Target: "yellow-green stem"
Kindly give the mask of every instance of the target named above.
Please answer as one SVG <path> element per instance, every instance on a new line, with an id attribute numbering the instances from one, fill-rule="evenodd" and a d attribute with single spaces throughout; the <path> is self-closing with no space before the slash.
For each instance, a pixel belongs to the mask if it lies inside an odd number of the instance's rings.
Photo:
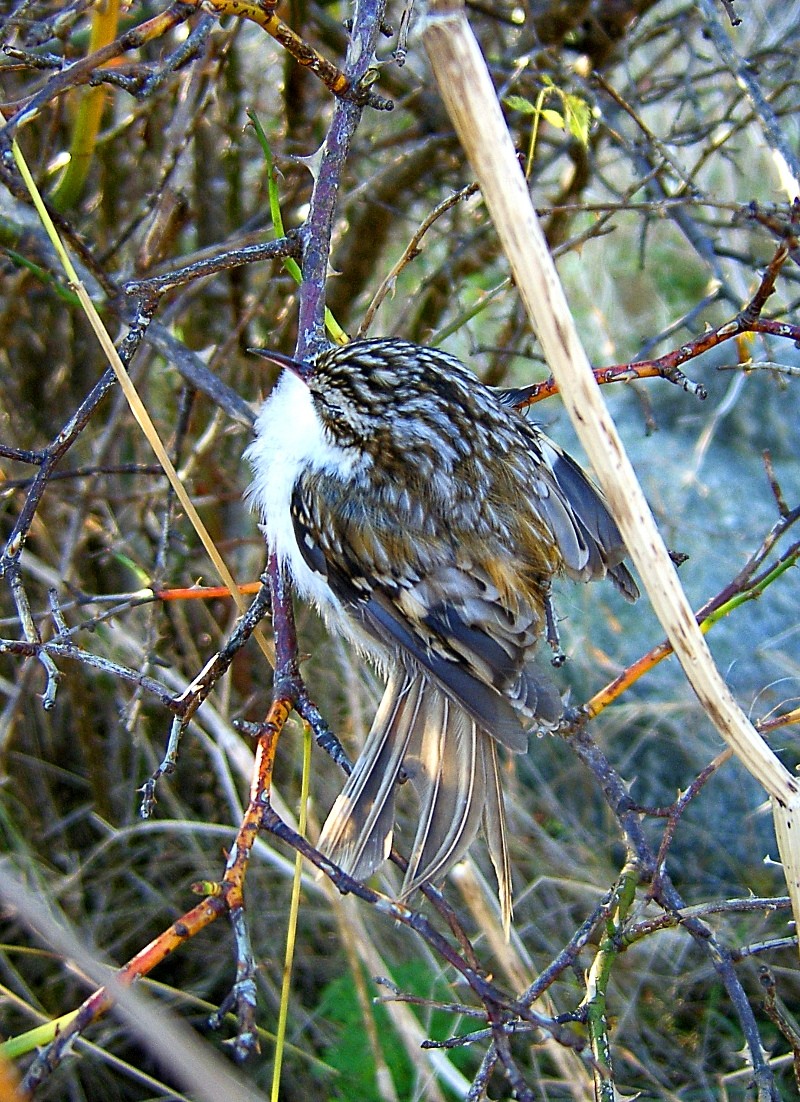
<path id="1" fill-rule="evenodd" d="M 248 115 L 253 125 L 267 165 L 268 187 L 268 194 L 271 218 L 276 237 L 283 237 L 285 233 L 280 204 L 274 160 L 269 142 L 258 118 L 254 111 L 249 110 Z M 325 326 L 331 337 L 335 342 L 341 345 L 348 344 L 349 337 L 336 320 L 330 310 L 325 307 Z M 283 262 L 284 267 L 298 284 L 302 281 L 302 273 L 300 267 L 294 258 L 288 257 Z"/>
<path id="2" fill-rule="evenodd" d="M 595 1096 L 598 1102 L 615 1102 L 616 1094 L 614 1085 L 607 1011 L 607 995 L 612 969 L 620 950 L 617 939 L 634 899 L 639 877 L 636 867 L 629 863 L 623 868 L 617 888 L 615 905 L 606 922 L 606 929 L 587 977 L 587 992 L 584 1002 L 587 1014 L 587 1026 L 595 1065 Z"/>
<path id="3" fill-rule="evenodd" d="M 91 165 L 106 99 L 106 89 L 100 86 L 82 89 L 79 93 L 81 97 L 75 117 L 67 166 L 61 179 L 52 194 L 51 201 L 57 210 L 66 210 L 72 208 L 81 196 Z M 93 12 L 89 50 L 90 54 L 113 42 L 117 34 L 119 18 L 119 0 L 102 0 Z"/>
<path id="4" fill-rule="evenodd" d="M 299 909 L 302 866 L 302 856 L 298 852 L 296 856 L 286 944 L 278 1025 L 276 1033 L 276 1040 L 271 1097 L 271 1102 L 278 1102 L 280 1090 L 280 1080 L 287 1026 L 293 962 L 296 938 Z M 298 820 L 300 834 L 305 834 L 306 829 L 311 760 L 311 732 L 309 726 L 304 724 L 303 759 L 300 805 Z"/>

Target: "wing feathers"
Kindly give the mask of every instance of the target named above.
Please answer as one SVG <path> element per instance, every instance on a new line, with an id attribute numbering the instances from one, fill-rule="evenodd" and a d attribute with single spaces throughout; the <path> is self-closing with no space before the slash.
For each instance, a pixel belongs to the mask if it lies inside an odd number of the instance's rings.
<path id="1" fill-rule="evenodd" d="M 370 600 L 354 610 L 368 627 L 371 623 L 374 630 L 379 628 L 383 639 L 390 640 L 401 647 L 406 654 L 415 660 L 487 730 L 513 752 L 526 752 L 528 743 L 527 736 L 520 719 L 511 704 L 498 689 L 477 677 L 465 661 L 458 662 L 443 648 L 438 652 L 411 630 L 392 602 L 382 594 L 374 593 Z"/>
<path id="2" fill-rule="evenodd" d="M 583 568 L 565 554 L 565 561 L 568 571 L 579 580 L 589 580 L 609 575 L 617 588 L 628 600 L 635 601 L 639 594 L 638 588 L 623 560 L 626 553 L 621 534 L 606 505 L 604 498 L 575 461 L 543 434 L 539 434 L 541 450 L 558 486 L 562 500 L 568 504 L 576 531 L 580 533 L 581 540 L 588 549 L 588 555 Z"/>

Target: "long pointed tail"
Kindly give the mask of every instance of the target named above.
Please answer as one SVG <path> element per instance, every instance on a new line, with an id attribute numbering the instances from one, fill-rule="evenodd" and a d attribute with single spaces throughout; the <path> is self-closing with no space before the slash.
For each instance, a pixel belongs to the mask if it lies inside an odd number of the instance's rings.
<path id="1" fill-rule="evenodd" d="M 394 672 L 391 677 L 368 738 L 351 775 L 327 818 L 318 848 L 354 877 L 365 879 L 388 857 L 392 843 L 395 813 L 394 799 L 401 771 L 414 785 L 419 801 L 419 819 L 401 895 L 406 896 L 425 881 L 440 878 L 465 854 L 483 820 L 489 851 L 497 876 L 504 927 L 508 930 L 511 914 L 511 885 L 503 798 L 497 764 L 495 740 L 461 707 L 418 673 Z"/>
<path id="2" fill-rule="evenodd" d="M 422 681 L 398 670 L 391 675 L 364 747 L 346 784 L 334 803 L 321 832 L 318 848 L 355 878 L 364 879 L 388 858 L 392 846 L 395 790 L 409 738 L 418 721 L 422 692 Z"/>

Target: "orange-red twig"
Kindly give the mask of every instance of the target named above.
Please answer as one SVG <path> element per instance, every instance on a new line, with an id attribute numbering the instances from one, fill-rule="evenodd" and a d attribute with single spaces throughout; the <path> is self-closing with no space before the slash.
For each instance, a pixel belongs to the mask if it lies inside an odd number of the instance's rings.
<path id="1" fill-rule="evenodd" d="M 249 802 L 230 853 L 222 885 L 222 895 L 229 911 L 244 907 L 243 889 L 250 853 L 261 826 L 264 808 L 269 799 L 274 764 L 279 736 L 292 709 L 292 701 L 281 699 L 274 702 L 271 706 L 258 741 L 250 790 Z"/>
<path id="2" fill-rule="evenodd" d="M 152 590 L 154 598 L 164 601 L 196 599 L 213 599 L 228 598 L 232 596 L 230 589 L 226 586 L 190 586 L 192 587 L 173 588 L 157 590 Z M 237 587 L 239 593 L 246 595 L 258 593 L 262 585 L 260 581 L 242 584 Z"/>
<path id="3" fill-rule="evenodd" d="M 141 950 L 116 973 L 118 982 L 128 985 L 148 974 L 167 957 L 184 943 L 225 913 L 225 904 L 221 899 L 209 897 L 190 910 Z M 112 1006 L 113 1000 L 106 987 L 101 987 L 90 995 L 79 1008 L 75 1017 L 59 1034 L 56 1043 L 62 1048 L 71 1038 L 84 1032 L 88 1026 L 98 1019 Z"/>
<path id="4" fill-rule="evenodd" d="M 796 341 L 800 340 L 800 326 L 761 318 L 760 314 L 774 289 L 777 276 L 789 253 L 798 243 L 792 236 L 779 246 L 766 269 L 758 288 L 750 301 L 735 318 L 658 358 L 597 368 L 593 372 L 599 385 L 656 377 L 661 377 L 705 398 L 705 388 L 688 380 L 680 369 L 681 365 L 728 340 L 746 333 L 760 333 Z M 518 408 L 524 408 L 555 394 L 558 389 L 552 376 L 541 383 L 520 389 Z"/>
<path id="5" fill-rule="evenodd" d="M 671 645 L 666 641 L 662 641 L 628 667 L 612 681 L 590 699 L 584 706 L 582 710 L 588 718 L 593 719 L 627 690 L 646 673 L 652 669 L 664 659 L 673 653 Z"/>

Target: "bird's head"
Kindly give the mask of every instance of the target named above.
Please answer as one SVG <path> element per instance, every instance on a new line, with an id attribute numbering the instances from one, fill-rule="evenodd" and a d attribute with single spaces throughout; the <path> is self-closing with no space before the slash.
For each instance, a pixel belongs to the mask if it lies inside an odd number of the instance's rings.
<path id="1" fill-rule="evenodd" d="M 403 452 L 411 462 L 416 449 L 433 447 L 447 453 L 464 454 L 481 421 L 483 393 L 489 394 L 459 361 L 437 350 L 394 338 L 352 341 L 349 345 L 330 347 L 304 362 L 274 351 L 251 350 L 290 371 L 307 386 L 314 408 L 330 439 L 343 447 L 359 447 L 373 453 Z"/>

